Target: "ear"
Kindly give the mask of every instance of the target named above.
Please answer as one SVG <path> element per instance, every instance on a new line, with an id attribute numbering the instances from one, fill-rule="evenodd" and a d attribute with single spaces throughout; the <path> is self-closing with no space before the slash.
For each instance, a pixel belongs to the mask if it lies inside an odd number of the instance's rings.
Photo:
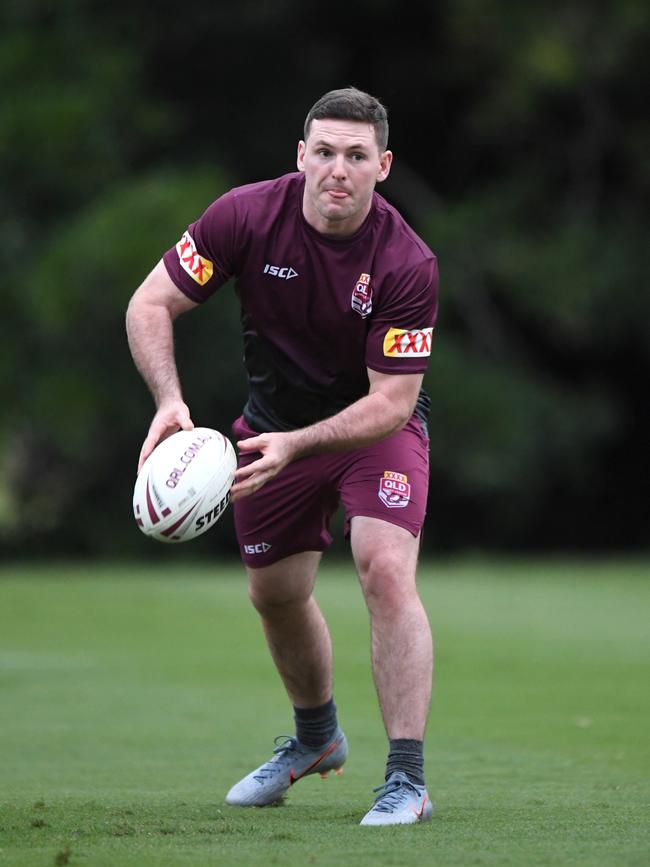
<path id="1" fill-rule="evenodd" d="M 304 141 L 300 140 L 298 144 L 297 155 L 297 167 L 299 171 L 304 172 L 304 162 L 305 152 L 306 146 Z"/>
<path id="2" fill-rule="evenodd" d="M 376 178 L 377 182 L 382 182 L 388 177 L 392 163 L 393 155 L 390 150 L 386 150 L 380 157 L 379 163 L 380 167 Z"/>

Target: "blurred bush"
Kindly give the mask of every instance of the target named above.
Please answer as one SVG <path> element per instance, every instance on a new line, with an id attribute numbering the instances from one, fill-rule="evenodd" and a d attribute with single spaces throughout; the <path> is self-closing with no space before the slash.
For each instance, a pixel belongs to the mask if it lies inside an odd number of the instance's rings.
<path id="1" fill-rule="evenodd" d="M 0 12 L 0 75 L 4 87 L 0 120 L 0 262 L 3 274 L 0 365 L 5 411 L 0 422 L 0 538 L 7 555 L 78 554 L 181 556 L 140 537 L 131 521 L 130 498 L 137 455 L 153 406 L 129 358 L 122 321 L 131 292 L 183 230 L 225 188 L 293 169 L 293 147 L 308 106 L 328 88 L 353 83 L 384 98 L 391 111 L 395 170 L 385 191 L 440 256 L 441 306 L 427 386 L 432 395 L 432 483 L 425 547 L 442 551 L 465 546 L 512 548 L 640 548 L 648 545 L 648 402 L 650 294 L 646 291 L 650 128 L 642 85 L 648 74 L 650 7 L 634 0 L 598 7 L 575 0 L 559 8 L 537 1 L 518 7 L 501 0 L 412 5 L 408 12 L 391 1 L 333 5 L 327 14 L 345 14 L 345 35 L 315 26 L 312 6 L 292 0 L 272 8 L 259 0 L 226 6 L 201 1 L 185 14 L 175 4 L 131 2 L 126 16 L 113 6 L 68 0 L 55 8 L 43 0 L 7 2 Z M 196 421 L 226 430 L 245 399 L 237 305 L 230 286 L 207 305 L 177 322 L 177 352 L 186 395 Z M 230 524 L 225 522 L 189 554 L 235 551 Z"/>

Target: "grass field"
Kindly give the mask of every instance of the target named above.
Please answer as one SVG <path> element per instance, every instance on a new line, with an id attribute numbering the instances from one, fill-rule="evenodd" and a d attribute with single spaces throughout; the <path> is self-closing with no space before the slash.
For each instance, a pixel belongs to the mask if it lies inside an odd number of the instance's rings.
<path id="1" fill-rule="evenodd" d="M 648 865 L 650 861 L 650 577 L 648 563 L 461 563 L 424 565 L 420 585 L 437 639 L 437 667 L 434 702 L 426 750 L 427 779 L 436 810 L 429 825 L 380 829 L 357 826 L 382 778 L 385 744 L 369 670 L 367 616 L 351 570 L 346 565 L 323 570 L 317 592 L 330 623 L 335 645 L 337 703 L 352 751 L 343 777 L 311 777 L 292 789 L 285 806 L 252 811 L 226 807 L 222 800 L 230 784 L 270 754 L 273 736 L 292 731 L 290 714 L 265 649 L 255 613 L 249 608 L 239 568 L 178 567 L 164 571 L 129 566 L 5 567 L 0 570 L 0 865 L 182 866 L 187 865 L 374 865 Z"/>

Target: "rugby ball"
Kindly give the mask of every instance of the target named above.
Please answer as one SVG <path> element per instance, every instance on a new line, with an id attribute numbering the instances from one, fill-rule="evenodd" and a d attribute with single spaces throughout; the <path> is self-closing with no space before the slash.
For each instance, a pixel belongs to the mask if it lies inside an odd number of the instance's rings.
<path id="1" fill-rule="evenodd" d="M 230 490 L 237 465 L 235 451 L 229 440 L 218 431 L 203 427 L 198 427 L 190 431 L 179 431 L 161 442 L 143 464 L 135 484 L 133 506 L 136 523 L 144 534 L 163 542 L 175 543 L 188 541 L 202 534 L 217 522 L 224 512 L 230 500 Z"/>

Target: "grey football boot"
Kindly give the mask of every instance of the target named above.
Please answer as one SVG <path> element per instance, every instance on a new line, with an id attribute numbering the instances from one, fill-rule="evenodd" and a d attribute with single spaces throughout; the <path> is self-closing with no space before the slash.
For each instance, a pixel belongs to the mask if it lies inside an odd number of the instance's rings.
<path id="1" fill-rule="evenodd" d="M 392 774 L 384 784 L 373 791 L 380 793 L 373 806 L 359 824 L 364 825 L 383 825 L 406 824 L 428 821 L 432 818 L 433 808 L 425 787 L 412 783 L 404 773 L 397 771 Z"/>
<path id="2" fill-rule="evenodd" d="M 233 806 L 265 806 L 279 802 L 290 787 L 299 780 L 308 775 L 318 773 L 324 778 L 331 769 L 339 774 L 348 754 L 348 747 L 345 735 L 338 728 L 333 737 L 322 747 L 315 749 L 303 745 L 295 737 L 280 736 L 275 739 L 276 746 L 272 758 L 242 779 L 231 788 L 226 797 L 226 803 Z"/>

